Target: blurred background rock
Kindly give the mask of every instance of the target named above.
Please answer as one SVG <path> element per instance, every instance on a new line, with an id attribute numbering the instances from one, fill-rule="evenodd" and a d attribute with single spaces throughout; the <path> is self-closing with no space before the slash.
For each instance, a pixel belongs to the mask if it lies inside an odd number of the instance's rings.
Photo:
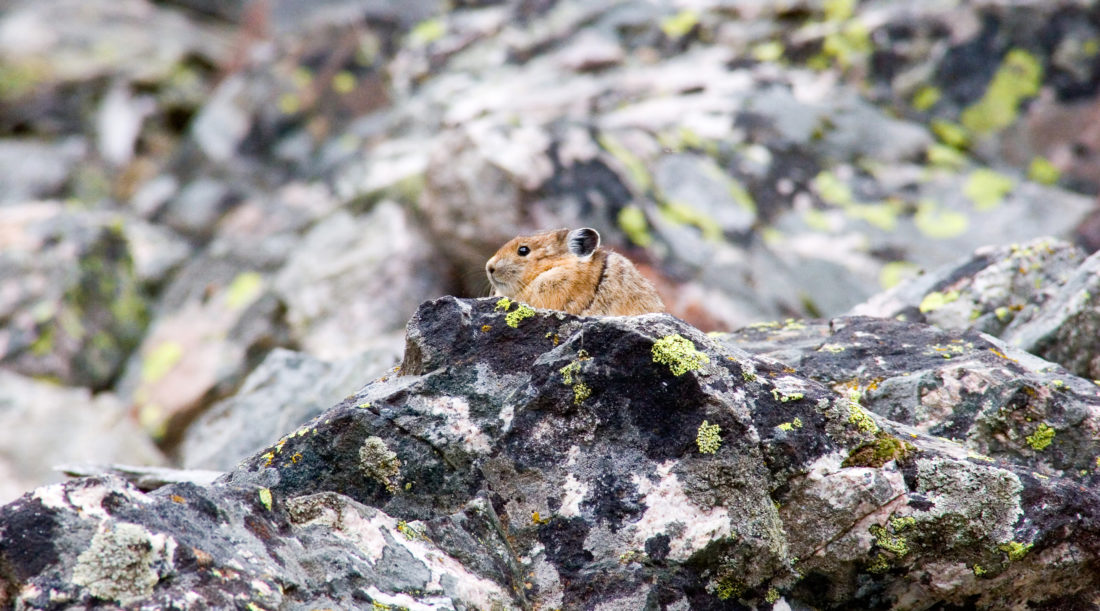
<path id="1" fill-rule="evenodd" d="M 620 1 L 260 0 L 8 0 L 0 15 L 0 502 L 53 478 L 54 464 L 84 460 L 224 469 L 397 364 L 405 322 L 421 301 L 444 295 L 485 296 L 484 261 L 499 245 L 521 231 L 590 225 L 656 283 L 674 314 L 708 331 L 779 318 L 835 316 L 925 270 L 969 256 L 976 248 L 1057 236 L 1068 261 L 1100 248 L 1100 7 L 1084 0 L 1051 2 L 791 0 Z M 919 284 L 860 310 L 887 315 L 915 308 L 930 288 Z M 964 301 L 1004 319 L 978 292 Z"/>

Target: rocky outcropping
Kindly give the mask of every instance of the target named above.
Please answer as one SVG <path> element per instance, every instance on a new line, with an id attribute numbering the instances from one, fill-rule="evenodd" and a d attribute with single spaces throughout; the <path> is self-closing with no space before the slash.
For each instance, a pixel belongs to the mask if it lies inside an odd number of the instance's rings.
<path id="1" fill-rule="evenodd" d="M 0 602 L 22 608 L 58 608 L 102 602 L 126 606 L 276 608 L 384 605 L 418 608 L 782 608 L 926 608 L 938 605 L 989 608 L 1079 608 L 1097 600 L 1100 551 L 1100 501 L 1088 440 L 1100 414 L 1100 390 L 1054 365 L 978 334 L 947 332 L 917 323 L 865 318 L 766 326 L 712 338 L 668 315 L 601 319 L 579 318 L 500 300 L 445 298 L 423 304 L 409 324 L 401 375 L 385 375 L 250 458 L 210 486 L 175 483 L 146 494 L 115 478 L 84 479 L 38 489 L 0 510 Z"/>

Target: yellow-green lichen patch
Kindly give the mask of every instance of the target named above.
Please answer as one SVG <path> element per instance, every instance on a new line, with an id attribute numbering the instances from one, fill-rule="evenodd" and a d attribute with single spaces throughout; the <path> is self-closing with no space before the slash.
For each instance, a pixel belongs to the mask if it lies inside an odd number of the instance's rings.
<path id="1" fill-rule="evenodd" d="M 663 18 L 660 23 L 661 30 L 671 39 L 676 39 L 681 38 L 689 33 L 695 28 L 698 23 L 698 12 L 691 10 L 683 10 L 673 15 Z"/>
<path id="2" fill-rule="evenodd" d="M 774 62 L 782 59 L 785 52 L 785 48 L 782 42 L 773 40 L 760 43 L 752 47 L 750 53 L 755 60 L 762 62 Z"/>
<path id="3" fill-rule="evenodd" d="M 533 317 L 535 314 L 535 310 L 526 304 L 520 304 L 515 310 L 508 313 L 505 318 L 506 324 L 513 328 L 517 328 L 521 321 L 527 318 Z"/>
<path id="4" fill-rule="evenodd" d="M 497 310 L 507 312 L 511 307 L 513 303 L 509 298 L 505 297 L 501 297 L 496 303 L 494 309 Z"/>
<path id="5" fill-rule="evenodd" d="M 784 431 L 791 431 L 795 429 L 803 428 L 803 423 L 800 418 L 796 417 L 792 421 L 779 424 L 777 428 Z"/>
<path id="6" fill-rule="evenodd" d="M 942 99 L 942 92 L 939 88 L 929 85 L 925 85 L 917 90 L 912 99 L 911 103 L 914 109 L 922 112 L 930 109 Z"/>
<path id="7" fill-rule="evenodd" d="M 270 489 L 264 487 L 259 489 L 258 496 L 261 504 L 266 510 L 271 511 L 273 506 L 273 498 Z"/>
<path id="8" fill-rule="evenodd" d="M 388 448 L 383 440 L 376 436 L 371 436 L 365 440 L 359 451 L 359 467 L 366 475 L 382 484 L 391 494 L 396 493 L 401 463 L 396 454 Z"/>
<path id="9" fill-rule="evenodd" d="M 250 305 L 263 291 L 264 283 L 262 275 L 256 272 L 242 272 L 235 277 L 226 290 L 226 304 L 230 309 L 238 310 Z"/>
<path id="10" fill-rule="evenodd" d="M 924 297 L 918 307 L 920 313 L 926 313 L 934 311 L 956 301 L 960 296 L 960 292 L 956 290 L 945 292 L 936 291 L 930 292 Z"/>
<path id="11" fill-rule="evenodd" d="M 408 37 L 409 42 L 412 47 L 422 47 L 437 41 L 444 37 L 447 32 L 447 24 L 440 18 L 434 18 L 419 22 L 410 31 Z"/>
<path id="12" fill-rule="evenodd" d="M 975 564 L 972 568 L 973 574 L 978 577 L 983 576 L 987 572 L 981 565 Z"/>
<path id="13" fill-rule="evenodd" d="M 721 226 L 711 217 L 692 205 L 682 202 L 668 202 L 659 208 L 660 215 L 670 222 L 679 225 L 690 225 L 698 228 L 704 239 L 710 241 L 720 240 L 722 236 Z"/>
<path id="14" fill-rule="evenodd" d="M 791 393 L 784 393 L 777 389 L 773 389 L 771 393 L 774 399 L 783 403 L 801 400 L 806 395 L 797 392 Z"/>
<path id="15" fill-rule="evenodd" d="M 983 97 L 975 104 L 965 109 L 960 116 L 961 123 L 972 131 L 981 134 L 998 131 L 1014 123 L 1017 119 L 1020 105 L 1023 100 L 1038 93 L 1042 80 L 1043 69 L 1040 61 L 1033 54 L 1021 49 L 1014 49 L 1008 52 L 993 78 Z"/>
<path id="16" fill-rule="evenodd" d="M 918 203 L 916 212 L 913 218 L 914 223 L 919 231 L 927 237 L 933 239 L 949 239 L 963 234 L 969 229 L 969 219 L 965 214 L 946 208 L 942 207 L 932 200 L 923 200 Z"/>
<path id="17" fill-rule="evenodd" d="M 948 169 L 960 169 L 967 163 L 967 159 L 965 155 L 957 149 L 940 143 L 932 143 L 926 150 L 926 155 L 929 165 L 937 168 Z"/>
<path id="18" fill-rule="evenodd" d="M 1041 451 L 1051 445 L 1055 436 L 1055 430 L 1044 422 L 1041 422 L 1033 433 L 1025 437 L 1025 439 L 1030 447 L 1036 451 Z"/>
<path id="19" fill-rule="evenodd" d="M 653 362 L 668 365 L 671 371 L 676 377 L 690 371 L 700 370 L 710 359 L 696 348 L 693 342 L 677 334 L 673 334 L 659 339 L 653 344 L 652 352 Z"/>
<path id="20" fill-rule="evenodd" d="M 875 544 L 880 548 L 890 552 L 899 557 L 903 557 L 909 553 L 908 542 L 905 537 L 890 532 L 885 526 L 874 524 L 870 526 L 869 531 L 875 539 Z"/>
<path id="21" fill-rule="evenodd" d="M 872 434 L 877 433 L 879 429 L 871 416 L 868 415 L 861 405 L 860 401 L 862 394 L 858 389 L 852 389 L 848 391 L 847 400 L 847 405 L 850 414 L 848 420 L 849 424 L 853 425 L 862 432 Z"/>
<path id="22" fill-rule="evenodd" d="M 967 179 L 963 191 L 964 195 L 974 203 L 976 209 L 980 211 L 990 210 L 999 206 L 1007 195 L 1014 189 L 1015 183 L 1013 179 L 1005 175 L 990 169 L 979 169 L 972 172 Z"/>
<path id="23" fill-rule="evenodd" d="M 698 428 L 696 440 L 699 452 L 705 454 L 715 454 L 721 445 L 721 439 L 720 434 L 721 428 L 718 424 L 711 425 L 705 419 Z"/>
<path id="24" fill-rule="evenodd" d="M 931 121 L 930 126 L 933 132 L 942 143 L 957 149 L 963 149 L 969 146 L 969 135 L 965 128 L 955 123 L 940 119 L 935 119 Z"/>
<path id="25" fill-rule="evenodd" d="M 625 207 L 619 212 L 617 220 L 620 228 L 632 243 L 640 247 L 645 248 L 652 244 L 653 240 L 652 234 L 650 233 L 647 220 L 643 211 L 636 206 L 631 205 Z"/>
<path id="26" fill-rule="evenodd" d="M 153 348 L 143 359 L 141 369 L 141 376 L 144 383 L 155 383 L 165 376 L 183 358 L 183 346 L 177 342 L 165 341 Z"/>
<path id="27" fill-rule="evenodd" d="M 426 539 L 424 524 L 419 521 L 407 522 L 403 520 L 398 522 L 396 529 L 409 541 L 421 539 Z"/>
<path id="28" fill-rule="evenodd" d="M 1052 185 L 1058 182 L 1061 177 L 1061 172 L 1057 167 L 1044 157 L 1036 157 L 1031 162 L 1028 169 L 1028 178 L 1036 183 L 1047 185 Z"/>
<path id="29" fill-rule="evenodd" d="M 916 450 L 915 446 L 878 430 L 875 440 L 857 447 L 850 452 L 848 457 L 842 463 L 842 467 L 866 467 L 881 468 L 890 461 L 903 459 Z"/>
<path id="30" fill-rule="evenodd" d="M 578 405 L 590 396 L 592 391 L 590 387 L 583 383 L 578 383 L 571 386 L 574 393 L 574 404 Z"/>
<path id="31" fill-rule="evenodd" d="M 998 546 L 999 550 L 1006 553 L 1010 561 L 1017 561 L 1025 557 L 1033 545 L 1032 543 L 1024 544 L 1015 541 L 1011 541 Z"/>
<path id="32" fill-rule="evenodd" d="M 597 140 L 602 147 L 623 165 L 637 189 L 642 192 L 648 191 L 652 187 L 653 181 L 652 177 L 644 162 L 617 139 L 609 134 L 603 133 L 598 136 Z"/>

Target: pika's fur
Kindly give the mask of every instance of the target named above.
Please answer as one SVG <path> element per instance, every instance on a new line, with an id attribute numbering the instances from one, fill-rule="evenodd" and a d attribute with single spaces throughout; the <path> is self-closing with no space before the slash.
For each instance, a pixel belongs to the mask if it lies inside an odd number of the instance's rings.
<path id="1" fill-rule="evenodd" d="M 590 227 L 572 230 L 564 229 L 514 238 L 501 247 L 486 263 L 486 271 L 495 295 L 513 298 L 538 308 L 555 309 L 582 316 L 622 316 L 665 311 L 664 305 L 650 282 L 642 276 L 628 259 L 614 252 L 600 248 L 600 234 Z"/>

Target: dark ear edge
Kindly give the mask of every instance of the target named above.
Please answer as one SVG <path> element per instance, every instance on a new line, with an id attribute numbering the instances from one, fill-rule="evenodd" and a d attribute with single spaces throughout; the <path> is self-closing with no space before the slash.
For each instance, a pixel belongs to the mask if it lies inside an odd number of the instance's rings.
<path id="1" fill-rule="evenodd" d="M 593 254 L 600 244 L 600 234 L 594 229 L 586 227 L 574 230 L 568 234 L 568 247 L 570 252 L 579 257 L 587 257 Z"/>

